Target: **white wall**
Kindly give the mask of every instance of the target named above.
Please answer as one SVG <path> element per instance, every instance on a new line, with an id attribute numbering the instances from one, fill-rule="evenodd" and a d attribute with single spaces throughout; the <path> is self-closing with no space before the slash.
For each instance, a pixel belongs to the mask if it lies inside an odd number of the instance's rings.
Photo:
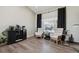
<path id="1" fill-rule="evenodd" d="M 16 25 L 17 24 L 22 26 L 22 25 L 26 26 L 27 30 L 27 36 L 29 37 L 34 35 L 35 29 L 35 13 L 31 11 L 28 7 L 22 7 L 24 6 L 20 7 L 19 6 L 13 7 L 15 6 L 10 7 L 6 6 L 8 7 L 0 7 L 0 32 L 1 32 L 6 29 L 9 25 Z"/>
<path id="2" fill-rule="evenodd" d="M 75 24 L 79 24 L 79 7 L 73 6 L 69 6 L 71 7 L 67 7 L 67 12 L 66 16 L 67 20 L 67 29 L 71 29 L 71 27 Z"/>
<path id="3" fill-rule="evenodd" d="M 79 30 L 77 30 L 77 27 L 72 26 L 75 24 L 79 24 L 79 6 L 68 6 L 67 9 L 67 15 L 66 13 L 67 23 L 66 21 L 67 25 L 67 29 L 71 31 L 72 34 L 73 32 L 75 39 L 76 43 L 78 41 L 79 43 Z"/>

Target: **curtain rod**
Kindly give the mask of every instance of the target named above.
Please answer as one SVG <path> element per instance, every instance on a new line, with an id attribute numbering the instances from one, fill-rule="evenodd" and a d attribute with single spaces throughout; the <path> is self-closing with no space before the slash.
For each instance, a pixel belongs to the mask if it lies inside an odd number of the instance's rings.
<path id="1" fill-rule="evenodd" d="M 50 13 L 56 11 L 57 11 L 57 9 L 56 10 L 45 12 L 40 14 L 42 14 Z"/>
<path id="2" fill-rule="evenodd" d="M 43 14 L 50 13 L 58 10 L 56 8 L 56 10 L 44 12 L 42 13 L 36 13 L 39 14 Z"/>
<path id="3" fill-rule="evenodd" d="M 58 10 L 59 8 L 57 8 L 57 9 L 50 11 L 45 12 L 41 13 L 36 13 L 39 14 L 44 14 L 53 12 Z M 60 7 L 60 8 L 64 8 L 65 7 Z M 47 8 L 46 10 L 48 10 Z M 43 11 L 44 11 L 44 10 L 43 9 Z"/>

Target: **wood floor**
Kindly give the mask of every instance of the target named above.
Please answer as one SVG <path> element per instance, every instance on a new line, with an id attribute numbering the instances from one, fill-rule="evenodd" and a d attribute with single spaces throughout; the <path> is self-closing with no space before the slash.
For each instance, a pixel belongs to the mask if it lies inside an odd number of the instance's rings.
<path id="1" fill-rule="evenodd" d="M 36 38 L 32 37 L 28 39 L 20 42 L 9 45 L 7 45 L 0 47 L 0 53 L 73 53 L 78 52 L 73 49 L 73 48 L 65 46 L 55 44 L 55 43 L 49 40 L 41 39 Z"/>

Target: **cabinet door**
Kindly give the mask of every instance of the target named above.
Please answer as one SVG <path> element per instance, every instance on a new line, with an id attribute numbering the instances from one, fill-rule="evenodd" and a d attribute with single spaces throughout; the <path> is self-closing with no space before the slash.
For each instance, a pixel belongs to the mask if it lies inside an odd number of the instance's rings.
<path id="1" fill-rule="evenodd" d="M 16 32 L 14 31 L 8 31 L 8 44 L 10 44 L 15 43 L 16 39 Z"/>

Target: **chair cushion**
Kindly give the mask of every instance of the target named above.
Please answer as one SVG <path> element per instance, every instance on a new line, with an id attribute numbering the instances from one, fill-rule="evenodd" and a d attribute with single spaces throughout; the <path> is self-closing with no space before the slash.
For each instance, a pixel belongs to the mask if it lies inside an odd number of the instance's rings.
<path id="1" fill-rule="evenodd" d="M 35 32 L 35 36 L 37 37 L 41 37 L 43 33 L 41 32 Z"/>
<path id="2" fill-rule="evenodd" d="M 51 34 L 50 35 L 51 39 L 54 39 L 54 37 L 56 41 L 60 35 L 61 36 L 63 33 L 63 28 L 57 28 L 56 30 L 55 28 L 55 33 Z"/>

